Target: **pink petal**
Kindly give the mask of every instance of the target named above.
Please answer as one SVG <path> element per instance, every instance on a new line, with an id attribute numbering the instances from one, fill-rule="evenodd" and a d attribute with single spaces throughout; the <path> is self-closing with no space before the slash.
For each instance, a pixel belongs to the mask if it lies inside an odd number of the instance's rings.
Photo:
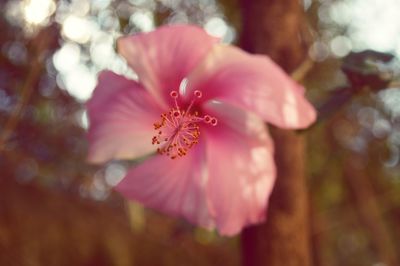
<path id="1" fill-rule="evenodd" d="M 207 173 L 205 170 L 204 145 L 199 144 L 190 150 L 186 156 L 173 160 L 167 156 L 163 155 L 156 155 L 130 170 L 125 178 L 117 185 L 116 189 L 128 199 L 139 201 L 147 207 L 153 208 L 167 214 L 174 216 L 183 216 L 191 222 L 209 228 L 213 228 L 213 222 L 210 217 L 204 192 L 207 179 Z"/>
<path id="2" fill-rule="evenodd" d="M 118 40 L 118 52 L 126 59 L 128 63 L 138 75 L 141 82 L 148 89 L 161 101 L 164 100 L 170 101 L 169 94 L 171 90 L 178 90 L 181 82 L 188 74 L 205 56 L 213 45 L 219 40 L 210 36 L 202 29 L 196 26 L 180 25 L 170 25 L 161 27 L 154 31 L 149 33 L 144 33 L 127 37 L 123 37 Z"/>
<path id="3" fill-rule="evenodd" d="M 156 147 L 151 144 L 152 136 L 156 133 L 152 124 L 160 119 L 161 110 L 156 104 L 149 93 L 136 82 L 125 78 L 109 71 L 105 71 L 100 74 L 98 84 L 91 99 L 88 101 L 87 106 L 90 124 L 88 135 L 89 141 L 89 150 L 88 161 L 95 163 L 100 163 L 112 159 L 131 159 L 148 154 L 155 151 Z"/>
<path id="4" fill-rule="evenodd" d="M 275 179 L 275 167 L 273 159 L 273 145 L 262 120 L 254 115 L 231 106 L 224 104 L 208 104 L 204 110 L 218 118 L 218 125 L 206 130 L 207 146 L 207 158 L 209 174 L 209 180 L 207 188 L 207 192 L 217 228 L 222 235 L 233 235 L 239 233 L 244 226 L 261 222 L 265 219 L 265 213 L 268 201 Z"/>
<path id="5" fill-rule="evenodd" d="M 303 128 L 308 126 L 317 119 L 315 110 L 304 97 L 304 91 L 302 87 L 296 83 L 286 74 L 272 61 L 267 56 L 257 55 L 251 55 L 237 48 L 231 46 L 215 45 L 206 58 L 200 65 L 188 78 L 187 93 L 192 94 L 194 89 L 203 91 L 203 100 L 212 99 L 223 101 L 256 113 L 266 121 L 283 128 Z"/>

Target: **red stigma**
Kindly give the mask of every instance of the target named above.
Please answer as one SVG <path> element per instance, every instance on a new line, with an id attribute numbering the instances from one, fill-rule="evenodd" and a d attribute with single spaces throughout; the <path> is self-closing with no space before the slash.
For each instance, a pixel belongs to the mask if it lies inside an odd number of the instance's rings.
<path id="1" fill-rule="evenodd" d="M 165 154 L 172 159 L 185 156 L 192 147 L 199 142 L 200 134 L 200 128 L 199 124 L 202 122 L 213 126 L 217 125 L 217 119 L 208 115 L 199 118 L 199 113 L 196 111 L 192 112 L 191 109 L 195 101 L 195 99 L 191 101 L 187 109 L 182 111 L 177 102 L 179 95 L 177 91 L 170 91 L 170 97 L 174 99 L 175 106 L 168 112 L 161 114 L 161 121 L 154 123 L 154 129 L 157 130 L 157 134 L 152 137 L 152 144 L 161 146 L 156 150 L 161 154 Z M 202 91 L 196 90 L 193 94 L 196 99 L 202 98 Z"/>

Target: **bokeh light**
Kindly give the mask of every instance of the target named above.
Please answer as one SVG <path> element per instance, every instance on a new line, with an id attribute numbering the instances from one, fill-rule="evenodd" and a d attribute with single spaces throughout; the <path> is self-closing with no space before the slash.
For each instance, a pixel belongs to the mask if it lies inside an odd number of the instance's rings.
<path id="1" fill-rule="evenodd" d="M 87 149 L 86 131 L 89 125 L 85 103 L 90 97 L 97 83 L 97 75 L 106 68 L 134 80 L 139 78 L 116 51 L 116 40 L 123 35 L 150 31 L 162 24 L 181 23 L 192 23 L 204 28 L 209 34 L 221 39 L 223 43 L 240 44 L 240 8 L 235 1 L 197 0 L 9 0 L 0 2 L 1 17 L 0 58 L 0 138 L 19 106 L 23 107 L 17 115 L 15 126 L 5 142 L 0 159 L 1 179 L 0 196 L 3 203 L 0 207 L 0 265 L 12 265 L 9 261 L 26 265 L 62 265 L 60 257 L 72 265 L 160 265 L 160 260 L 171 265 L 217 265 L 222 264 L 237 266 L 240 262 L 238 239 L 225 239 L 212 232 L 195 228 L 184 221 L 163 216 L 134 202 L 128 204 L 112 189 L 137 161 L 112 161 L 99 166 L 86 163 Z M 400 220 L 400 63 L 400 25 L 398 17 L 400 0 L 301 0 L 309 25 L 305 31 L 309 36 L 310 44 L 305 65 L 310 64 L 310 70 L 301 81 L 307 89 L 307 95 L 317 107 L 335 95 L 340 95 L 331 106 L 333 111 L 308 131 L 299 133 L 309 140 L 306 157 L 310 203 L 310 223 L 315 265 L 383 265 L 372 230 L 365 223 L 370 220 L 359 214 L 360 207 L 357 203 L 357 193 L 366 187 L 371 188 L 369 196 L 361 202 L 365 205 L 374 200 L 379 207 L 378 214 L 392 240 L 393 247 L 400 247 L 400 234 L 396 227 Z M 355 88 L 341 68 L 350 54 L 365 49 L 386 52 L 396 57 L 392 63 L 373 62 L 368 66 L 384 76 L 395 77 L 390 83 L 370 88 L 369 80 L 366 85 Z M 355 167 L 350 177 L 346 174 L 353 162 Z M 33 85 L 26 91 L 24 84 L 29 80 Z M 33 66 L 39 66 L 40 70 L 36 75 Z M 297 40 L 285 40 L 281 43 L 288 44 Z M 361 181 L 355 178 L 361 174 Z"/>
<path id="2" fill-rule="evenodd" d="M 24 0 L 22 4 L 24 13 L 25 20 L 29 23 L 36 24 L 41 24 L 43 23 L 54 13 L 56 6 L 53 0 Z"/>

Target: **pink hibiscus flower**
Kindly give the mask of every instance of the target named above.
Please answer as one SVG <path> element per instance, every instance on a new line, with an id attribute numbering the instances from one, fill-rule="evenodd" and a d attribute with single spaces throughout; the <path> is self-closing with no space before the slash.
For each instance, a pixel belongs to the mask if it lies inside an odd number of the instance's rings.
<path id="1" fill-rule="evenodd" d="M 162 26 L 153 32 L 124 37 L 118 40 L 118 51 L 138 75 L 139 81 L 131 80 L 109 71 L 102 72 L 99 77 L 99 83 L 87 105 L 90 123 L 89 132 L 89 160 L 97 164 L 112 159 L 132 159 L 150 155 L 146 160 L 129 170 L 116 189 L 128 199 L 139 201 L 146 206 L 171 215 L 183 217 L 195 224 L 208 228 L 216 228 L 223 235 L 237 234 L 245 225 L 263 222 L 268 201 L 276 175 L 273 157 L 273 146 L 264 122 L 288 129 L 308 127 L 315 119 L 316 114 L 314 109 L 304 97 L 304 90 L 266 56 L 249 54 L 235 47 L 218 43 L 218 39 L 210 36 L 201 28 L 186 25 Z"/>

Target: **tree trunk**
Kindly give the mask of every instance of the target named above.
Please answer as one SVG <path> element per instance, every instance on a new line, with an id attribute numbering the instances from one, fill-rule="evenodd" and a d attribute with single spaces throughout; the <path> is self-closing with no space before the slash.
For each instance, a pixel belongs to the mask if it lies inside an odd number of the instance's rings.
<path id="1" fill-rule="evenodd" d="M 271 132 L 275 145 L 275 158 L 278 176 L 269 204 L 267 212 L 267 220 L 264 224 L 247 228 L 242 232 L 242 258 L 244 266 L 305 266 L 310 265 L 310 253 L 308 213 L 308 204 L 304 163 L 304 138 L 296 132 L 272 128 Z M 241 5 L 243 25 L 241 39 L 241 46 L 249 52 L 268 55 L 283 68 L 288 72 L 292 72 L 305 59 L 307 50 L 307 43 L 302 39 L 305 27 L 304 13 L 299 0 L 241 0 Z"/>

